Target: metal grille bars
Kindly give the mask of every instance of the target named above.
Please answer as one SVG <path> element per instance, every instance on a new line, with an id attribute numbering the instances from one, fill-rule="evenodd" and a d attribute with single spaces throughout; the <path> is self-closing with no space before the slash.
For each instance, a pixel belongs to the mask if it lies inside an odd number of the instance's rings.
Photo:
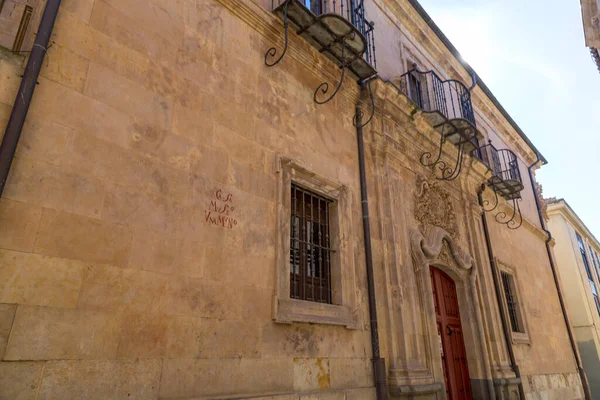
<path id="1" fill-rule="evenodd" d="M 360 81 L 365 80 L 376 75 L 376 67 L 374 32 L 374 23 L 366 20 L 364 4 L 364 0 L 272 0 L 272 11 L 284 21 L 284 47 L 280 55 L 275 47 L 270 48 L 265 55 L 265 65 L 273 66 L 280 62 L 287 50 L 288 44 L 288 30 L 290 23 L 298 34 L 334 62 L 343 70 L 339 83 L 334 86 L 333 93 L 329 94 L 330 85 L 326 82 L 319 85 L 314 94 L 314 101 L 319 104 L 323 104 L 331 100 L 340 89 L 346 68 Z"/>
<path id="2" fill-rule="evenodd" d="M 442 173 L 439 179 L 446 180 L 456 179 L 460 173 L 465 152 L 469 153 L 478 147 L 476 124 L 469 89 L 461 82 L 457 80 L 443 80 L 433 71 L 420 71 L 415 67 L 400 77 L 399 90 L 421 109 L 425 118 L 441 136 L 437 155 L 427 152 L 421 155 L 421 164 L 440 169 Z M 447 140 L 458 147 L 458 152 L 454 166 L 449 166 L 441 160 L 443 145 Z"/>
<path id="3" fill-rule="evenodd" d="M 330 244 L 329 207 L 332 201 L 293 184 L 292 183 L 291 194 L 291 201 L 292 207 L 290 241 L 290 297 L 303 300 L 328 303 L 332 303 L 331 284 L 331 267 L 332 251 Z"/>

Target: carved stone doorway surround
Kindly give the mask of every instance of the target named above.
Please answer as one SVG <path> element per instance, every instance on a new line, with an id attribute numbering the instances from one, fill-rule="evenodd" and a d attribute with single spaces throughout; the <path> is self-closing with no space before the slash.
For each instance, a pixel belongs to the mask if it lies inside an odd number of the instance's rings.
<path id="1" fill-rule="evenodd" d="M 390 387 L 391 394 L 403 398 L 418 398 L 422 396 L 441 399 L 445 398 L 443 370 L 436 325 L 435 308 L 429 269 L 432 265 L 446 272 L 455 282 L 459 299 L 462 323 L 465 329 L 468 361 L 474 393 L 474 398 L 495 399 L 492 377 L 488 375 L 489 358 L 485 341 L 485 336 L 477 287 L 477 271 L 472 257 L 462 250 L 450 233 L 439 226 L 426 226 L 420 229 L 414 228 L 410 230 L 411 253 L 417 286 L 418 302 L 422 306 L 422 310 L 425 344 L 428 348 L 426 364 L 435 384 L 424 387 L 410 386 Z M 475 375 L 479 379 L 472 379 Z"/>

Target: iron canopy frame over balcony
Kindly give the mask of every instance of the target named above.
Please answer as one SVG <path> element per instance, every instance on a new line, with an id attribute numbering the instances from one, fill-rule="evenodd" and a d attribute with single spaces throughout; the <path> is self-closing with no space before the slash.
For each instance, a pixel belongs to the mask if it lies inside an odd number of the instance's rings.
<path id="1" fill-rule="evenodd" d="M 377 75 L 375 54 L 374 31 L 374 23 L 365 19 L 364 0 L 272 0 L 272 12 L 284 21 L 284 46 L 282 52 L 277 56 L 278 51 L 274 46 L 265 53 L 265 64 L 270 67 L 279 63 L 286 53 L 288 46 L 288 29 L 290 24 L 297 34 L 303 38 L 340 67 L 342 71 L 340 79 L 332 93 L 328 94 L 330 87 L 328 83 L 324 82 L 316 88 L 314 95 L 314 101 L 319 104 L 323 104 L 331 100 L 339 91 L 345 75 L 345 71 L 349 70 L 358 81 L 365 81 Z"/>
<path id="2" fill-rule="evenodd" d="M 471 152 L 479 147 L 477 138 L 478 134 L 471 100 L 470 91 L 462 82 L 453 79 L 443 80 L 433 71 L 420 71 L 414 64 L 412 69 L 400 76 L 400 85 L 398 89 L 414 103 L 423 112 L 423 116 L 440 135 L 440 139 L 437 154 L 435 158 L 431 152 L 426 152 L 421 155 L 420 161 L 424 166 L 441 169 L 441 176 L 437 179 L 446 180 L 454 180 L 460 175 L 464 154 Z M 456 160 L 453 167 L 442 161 L 443 146 L 446 141 L 455 145 L 458 149 Z"/>
<path id="3" fill-rule="evenodd" d="M 484 211 L 489 212 L 495 210 L 499 204 L 498 194 L 508 201 L 512 201 L 513 211 L 510 217 L 504 212 L 500 212 L 496 214 L 495 218 L 497 222 L 507 225 L 511 229 L 516 229 L 520 227 L 523 221 L 519 204 L 522 199 L 521 192 L 524 188 L 520 172 L 517 158 L 514 152 L 508 149 L 497 149 L 490 140 L 486 145 L 480 147 L 477 152 L 478 158 L 492 171 L 492 175 L 488 180 L 488 185 L 494 192 L 495 197 L 493 207 L 488 200 L 483 201 Z"/>

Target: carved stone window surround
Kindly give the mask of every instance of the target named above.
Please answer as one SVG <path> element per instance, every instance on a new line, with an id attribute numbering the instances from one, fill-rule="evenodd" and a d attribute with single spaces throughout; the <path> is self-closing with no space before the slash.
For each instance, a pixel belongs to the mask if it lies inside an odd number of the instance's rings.
<path id="1" fill-rule="evenodd" d="M 347 239 L 353 226 L 352 221 L 352 198 L 347 186 L 340 184 L 314 173 L 297 161 L 286 157 L 276 156 L 276 173 L 278 174 L 276 248 L 276 282 L 273 300 L 273 321 L 280 323 L 304 322 L 344 326 L 349 329 L 357 329 L 355 273 L 353 242 Z M 290 236 L 291 190 L 292 183 L 303 187 L 332 200 L 329 212 L 331 235 L 330 241 L 333 249 L 331 268 L 332 304 L 320 303 L 290 298 Z"/>

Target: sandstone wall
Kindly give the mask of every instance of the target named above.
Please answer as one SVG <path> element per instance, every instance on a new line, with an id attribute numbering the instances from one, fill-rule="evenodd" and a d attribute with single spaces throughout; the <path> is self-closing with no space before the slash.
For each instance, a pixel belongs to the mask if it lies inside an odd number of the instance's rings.
<path id="1" fill-rule="evenodd" d="M 340 70 L 293 33 L 288 54 L 275 68 L 264 67 L 264 54 L 271 46 L 282 49 L 281 23 L 258 3 L 221 0 L 64 0 L 27 121 L 0 206 L 0 398 L 183 398 L 374 399 L 355 130 L 351 123 L 359 88 L 348 76 L 335 100 L 321 107 L 312 102 L 313 90 L 322 82 L 334 83 Z M 434 149 L 435 134 L 410 102 L 381 79 L 374 86 L 378 113 L 365 132 L 382 350 L 396 386 L 437 385 L 438 398 L 443 398 L 441 364 L 431 326 L 431 293 L 411 251 L 415 232 L 441 224 L 418 213 L 429 171 L 417 162 L 423 151 Z M 349 315 L 345 323 L 275 323 L 278 313 L 280 215 L 282 163 L 284 159 L 329 185 L 341 187 L 347 208 L 338 248 L 343 257 L 344 299 Z M 511 377 L 475 195 L 487 172 L 480 162 L 469 160 L 462 179 L 431 188 L 452 207 L 441 227 L 452 232 L 453 242 L 475 260 L 465 267 L 450 258 L 436 260 L 457 280 L 472 382 L 484 393 L 486 382 Z M 526 224 L 516 232 L 490 222 L 497 259 L 518 269 L 531 340 L 516 350 L 529 393 L 542 393 L 580 384 L 573 380 L 544 386 L 535 376 L 572 374 L 575 370 L 530 193 L 523 201 Z M 393 40 L 419 37 L 423 59 L 446 73 L 469 79 L 407 3 L 377 2 L 369 17 L 377 21 L 378 58 L 384 79 L 395 77 Z M 521 158 L 521 172 L 528 188 L 525 164 L 534 157 L 477 88 L 475 106 Z M 0 118 L 5 124 L 18 86 L 22 60 L 0 60 Z M 228 214 L 214 217 L 214 204 L 229 205 Z M 385 35 L 395 19 L 408 29 Z"/>

